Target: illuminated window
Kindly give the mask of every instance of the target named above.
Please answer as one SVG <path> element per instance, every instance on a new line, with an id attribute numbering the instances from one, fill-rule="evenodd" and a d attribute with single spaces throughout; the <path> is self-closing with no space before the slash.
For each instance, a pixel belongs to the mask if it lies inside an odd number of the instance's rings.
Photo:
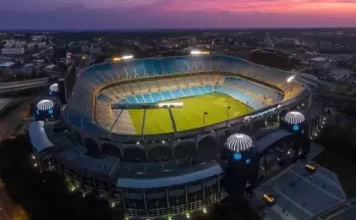
<path id="1" fill-rule="evenodd" d="M 234 153 L 233 156 L 234 160 L 241 160 L 242 156 L 240 153 Z"/>

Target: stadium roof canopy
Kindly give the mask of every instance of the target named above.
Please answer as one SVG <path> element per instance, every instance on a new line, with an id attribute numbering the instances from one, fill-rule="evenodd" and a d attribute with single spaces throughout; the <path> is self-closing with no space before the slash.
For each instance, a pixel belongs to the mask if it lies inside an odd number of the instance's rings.
<path id="1" fill-rule="evenodd" d="M 52 142 L 48 139 L 47 135 L 44 129 L 44 122 L 42 121 L 33 121 L 35 122 L 31 122 L 29 126 L 29 134 L 31 143 L 34 149 L 38 152 L 40 152 L 48 148 L 53 147 L 53 146 Z"/>
<path id="2" fill-rule="evenodd" d="M 235 152 L 239 152 L 248 150 L 253 147 L 253 142 L 251 138 L 247 135 L 243 134 L 233 134 L 227 139 L 226 143 L 226 147 L 230 150 L 231 150 Z"/>
<path id="3" fill-rule="evenodd" d="M 142 189 L 157 188 L 166 187 L 174 185 L 178 185 L 185 184 L 197 181 L 203 179 L 222 174 L 223 171 L 220 165 L 215 162 L 206 168 L 201 170 L 181 175 L 166 177 L 159 178 L 141 179 L 119 178 L 117 182 L 117 186 L 124 188 L 131 188 Z"/>
<path id="4" fill-rule="evenodd" d="M 305 120 L 305 116 L 301 113 L 296 111 L 291 111 L 286 114 L 285 119 L 289 124 L 293 124 L 293 125 L 301 123 Z"/>
<path id="5" fill-rule="evenodd" d="M 53 108 L 54 106 L 54 105 L 53 101 L 49 100 L 40 100 L 42 101 L 38 102 L 36 106 L 38 110 L 45 111 Z"/>
<path id="6" fill-rule="evenodd" d="M 52 84 L 50 87 L 50 91 L 53 92 L 58 92 L 58 84 L 56 83 Z"/>

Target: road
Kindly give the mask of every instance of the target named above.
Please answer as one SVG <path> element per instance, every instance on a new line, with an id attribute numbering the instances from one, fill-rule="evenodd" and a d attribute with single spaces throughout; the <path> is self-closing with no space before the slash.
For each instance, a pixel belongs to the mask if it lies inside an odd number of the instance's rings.
<path id="1" fill-rule="evenodd" d="M 9 138 L 16 128 L 22 121 L 24 118 L 28 116 L 29 110 L 27 103 L 26 103 L 17 108 L 7 115 L 2 119 L 0 119 L 0 144 L 1 146 L 1 142 Z"/>
<path id="2" fill-rule="evenodd" d="M 21 124 L 24 118 L 28 117 L 29 111 L 29 109 L 27 103 L 25 103 L 16 109 L 0 120 L 0 145 L 1 147 L 1 142 L 11 137 L 11 135 L 15 130 L 19 124 Z M 6 193 L 5 189 L 1 181 L 1 176 L 0 179 L 0 220 L 11 220 L 10 216 L 14 216 L 14 214 L 21 216 L 20 214 L 16 213 L 16 211 L 11 208 L 11 203 L 10 199 Z"/>
<path id="3" fill-rule="evenodd" d="M 7 83 L 0 83 L 0 94 L 3 93 L 13 91 L 21 90 L 26 89 L 39 87 L 44 86 L 48 84 L 48 79 L 46 78 L 40 78 L 42 79 L 30 80 L 22 81 Z"/>

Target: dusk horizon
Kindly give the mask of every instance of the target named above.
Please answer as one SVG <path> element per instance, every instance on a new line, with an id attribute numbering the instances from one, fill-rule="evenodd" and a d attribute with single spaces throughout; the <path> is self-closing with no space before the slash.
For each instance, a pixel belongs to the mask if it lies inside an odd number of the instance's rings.
<path id="1" fill-rule="evenodd" d="M 191 29 L 210 28 L 214 29 L 251 28 L 303 28 L 356 27 L 356 1 L 350 0 L 337 1 L 333 0 L 322 1 L 314 0 L 270 0 L 266 1 L 258 0 L 249 1 L 245 0 L 234 1 L 230 0 L 207 0 L 203 1 L 195 0 L 139 0 L 135 1 L 129 0 L 121 1 L 103 0 L 99 2 L 80 0 L 47 1 L 35 0 L 29 2 L 22 0 L 5 0 L 1 5 L 0 12 L 4 18 L 0 20 L 0 29 L 23 29 L 30 30 L 34 29 L 53 30 L 98 30 L 113 29 L 117 30 L 134 29 Z"/>

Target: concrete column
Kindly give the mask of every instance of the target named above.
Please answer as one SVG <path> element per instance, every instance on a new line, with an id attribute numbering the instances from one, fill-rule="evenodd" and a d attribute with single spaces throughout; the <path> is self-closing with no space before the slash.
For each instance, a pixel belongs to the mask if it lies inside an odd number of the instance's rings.
<path id="1" fill-rule="evenodd" d="M 167 208 L 170 208 L 169 195 L 169 191 L 167 188 L 165 191 L 166 196 Z"/>
<path id="2" fill-rule="evenodd" d="M 146 215 L 148 215 L 148 210 L 147 206 L 146 195 L 145 191 L 143 191 L 143 195 L 144 205 Z"/>
<path id="3" fill-rule="evenodd" d="M 203 181 L 202 185 L 203 191 L 202 189 L 203 197 L 203 207 L 205 204 L 206 195 L 205 188 L 205 182 Z"/>
<path id="4" fill-rule="evenodd" d="M 217 189 L 218 187 L 217 194 L 217 201 L 220 201 L 221 200 L 221 196 L 220 181 L 220 176 L 217 176 Z"/>
<path id="5" fill-rule="evenodd" d="M 199 137 L 197 135 L 196 140 L 196 151 L 200 150 L 199 149 L 198 142 L 199 144 Z"/>

